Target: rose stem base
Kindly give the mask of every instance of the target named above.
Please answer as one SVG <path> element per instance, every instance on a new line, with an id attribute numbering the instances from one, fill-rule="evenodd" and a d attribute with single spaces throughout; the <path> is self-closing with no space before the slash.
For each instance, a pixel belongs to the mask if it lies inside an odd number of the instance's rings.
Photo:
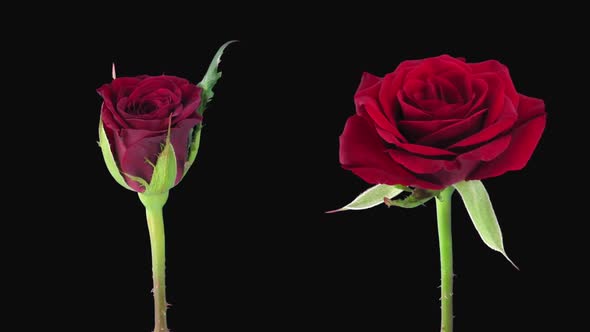
<path id="1" fill-rule="evenodd" d="M 168 192 L 161 194 L 145 194 L 139 193 L 139 197 L 146 209 L 146 214 L 150 238 L 152 260 L 153 282 L 154 308 L 154 332 L 168 332 L 166 312 L 168 305 L 166 301 L 165 270 L 165 237 L 163 217 L 163 209 L 168 197 Z"/>
<path id="2" fill-rule="evenodd" d="M 442 191 L 436 199 L 439 244 L 440 248 L 441 276 L 441 332 L 453 332 L 453 302 L 452 298 L 453 294 L 453 267 L 452 244 L 451 210 L 452 196 L 454 187 L 448 187 Z"/>

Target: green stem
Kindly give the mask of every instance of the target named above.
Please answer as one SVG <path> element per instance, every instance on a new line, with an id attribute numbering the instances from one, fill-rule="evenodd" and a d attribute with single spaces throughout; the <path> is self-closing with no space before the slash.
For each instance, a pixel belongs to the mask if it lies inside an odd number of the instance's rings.
<path id="1" fill-rule="evenodd" d="M 440 192 L 436 200 L 438 228 L 439 243 L 440 249 L 441 273 L 441 332 L 453 332 L 453 304 L 452 300 L 453 292 L 453 268 L 452 245 L 451 210 L 452 196 L 454 188 L 449 187 Z"/>
<path id="2" fill-rule="evenodd" d="M 169 332 L 167 325 L 166 313 L 167 309 L 165 282 L 165 235 L 162 209 L 168 198 L 168 192 L 160 194 L 145 194 L 139 193 L 139 197 L 146 209 L 146 213 L 151 245 L 153 280 L 154 310 L 154 332 Z"/>

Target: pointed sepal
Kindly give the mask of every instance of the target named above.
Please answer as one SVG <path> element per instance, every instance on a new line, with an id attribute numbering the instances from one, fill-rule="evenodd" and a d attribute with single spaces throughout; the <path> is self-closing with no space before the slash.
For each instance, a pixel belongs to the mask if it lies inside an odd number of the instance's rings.
<path id="1" fill-rule="evenodd" d="M 349 210 L 361 210 L 370 208 L 383 203 L 384 199 L 390 199 L 395 197 L 405 191 L 404 187 L 394 185 L 378 184 L 368 189 L 355 198 L 352 202 L 345 206 L 339 209 L 328 211 L 325 213 L 332 213 L 344 211 Z"/>
<path id="2" fill-rule="evenodd" d="M 410 195 L 402 199 L 393 200 L 385 198 L 384 203 L 389 207 L 393 206 L 405 208 L 413 208 L 424 205 L 428 201 L 439 194 L 440 191 L 422 189 L 420 188 L 415 188 Z"/>
<path id="3" fill-rule="evenodd" d="M 133 190 L 125 181 L 115 161 L 108 138 L 105 131 L 102 119 L 100 119 L 99 124 L 99 140 L 98 144 L 102 151 L 103 158 L 109 172 L 112 176 L 120 185 L 129 190 Z"/>

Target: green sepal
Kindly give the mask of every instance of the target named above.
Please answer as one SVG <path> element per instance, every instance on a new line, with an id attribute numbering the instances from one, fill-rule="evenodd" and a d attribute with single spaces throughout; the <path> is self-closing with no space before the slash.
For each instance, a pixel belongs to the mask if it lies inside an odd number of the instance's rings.
<path id="1" fill-rule="evenodd" d="M 201 116 L 206 108 L 208 102 L 213 98 L 214 94 L 213 89 L 215 85 L 219 79 L 222 75 L 222 73 L 218 71 L 218 66 L 221 61 L 221 57 L 226 47 L 235 42 L 237 42 L 236 40 L 232 40 L 227 42 L 220 47 L 213 58 L 203 79 L 196 85 L 202 88 L 201 97 L 201 102 L 197 111 Z"/>
<path id="2" fill-rule="evenodd" d="M 428 201 L 439 194 L 441 191 L 432 190 L 428 190 L 419 188 L 415 188 L 412 192 L 412 194 L 402 199 L 393 200 L 385 198 L 384 203 L 389 207 L 393 206 L 405 208 L 413 208 L 424 205 Z"/>
<path id="3" fill-rule="evenodd" d="M 200 143 L 200 139 L 202 130 L 202 124 L 197 124 L 189 137 L 191 137 L 191 143 L 190 141 L 188 156 L 184 166 L 184 172 L 183 176 L 186 174 L 196 158 L 198 151 Z"/>
<path id="4" fill-rule="evenodd" d="M 502 233 L 489 196 L 482 182 L 478 180 L 473 180 L 469 181 L 463 181 L 453 185 L 457 190 L 461 196 L 470 217 L 477 231 L 485 244 L 492 249 L 499 252 L 516 268 L 518 268 L 507 255 L 504 247 Z"/>
<path id="5" fill-rule="evenodd" d="M 120 185 L 129 190 L 133 190 L 125 181 L 114 159 L 113 153 L 112 153 L 109 141 L 105 131 L 103 123 L 101 118 L 99 121 L 99 140 L 98 144 L 102 151 L 104 161 L 106 165 L 109 172 L 112 176 Z"/>
<path id="6" fill-rule="evenodd" d="M 395 197 L 405 191 L 404 186 L 394 185 L 378 184 L 368 189 L 355 198 L 352 202 L 345 206 L 339 209 L 328 211 L 325 213 L 332 213 L 349 210 L 361 210 L 370 208 L 383 203 L 384 199 L 389 199 Z"/>

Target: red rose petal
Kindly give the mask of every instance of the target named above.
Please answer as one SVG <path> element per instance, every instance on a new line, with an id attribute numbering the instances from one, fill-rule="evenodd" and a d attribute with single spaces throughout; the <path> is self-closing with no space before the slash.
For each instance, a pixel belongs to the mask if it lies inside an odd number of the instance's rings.
<path id="1" fill-rule="evenodd" d="M 430 134 L 422 138 L 415 143 L 429 146 L 442 147 L 446 146 L 480 131 L 482 127 L 482 124 L 486 114 L 486 110 L 482 110 L 465 119 L 459 121 Z"/>
<path id="2" fill-rule="evenodd" d="M 486 97 L 488 93 L 488 85 L 486 81 L 482 79 L 473 79 L 471 83 L 472 83 L 472 91 L 473 89 L 472 102 L 473 104 L 471 109 L 473 113 L 482 109 L 486 107 L 484 104 L 486 100 Z"/>
<path id="3" fill-rule="evenodd" d="M 382 109 L 377 100 L 380 86 L 379 83 L 369 87 L 367 81 L 374 81 L 374 77 L 371 75 L 364 75 L 360 85 L 366 87 L 361 90 L 360 87 L 354 98 L 357 109 L 357 114 L 361 115 L 365 114 L 370 117 L 375 124 L 379 128 L 379 132 L 383 139 L 391 143 L 404 142 L 406 141 L 405 137 L 401 134 L 395 125 L 395 122 L 390 121 L 388 117 L 385 116 Z"/>
<path id="4" fill-rule="evenodd" d="M 410 99 L 416 102 L 423 100 L 427 100 L 438 99 L 437 91 L 435 85 L 430 82 L 423 81 L 421 80 L 411 79 L 405 81 L 402 89 L 405 95 Z"/>
<path id="5" fill-rule="evenodd" d="M 494 73 L 503 81 L 503 85 L 505 88 L 505 92 L 508 97 L 516 108 L 518 106 L 519 98 L 515 88 L 508 69 L 506 66 L 495 60 L 489 60 L 481 62 L 469 64 L 474 74 L 485 73 Z"/>
<path id="6" fill-rule="evenodd" d="M 398 127 L 400 130 L 409 141 L 414 142 L 439 130 L 443 128 L 447 127 L 460 121 L 456 119 L 451 119 L 449 120 L 435 120 L 427 121 L 405 120 L 400 120 L 398 123 Z"/>
<path id="7" fill-rule="evenodd" d="M 103 103 L 101 107 L 101 115 L 103 119 L 108 115 L 109 119 L 103 120 L 107 122 L 110 120 L 112 128 L 125 128 L 128 126 L 124 118 L 119 114 L 115 108 L 114 100 L 114 94 L 111 88 L 108 84 L 103 84 L 97 91 L 103 99 Z"/>
<path id="8" fill-rule="evenodd" d="M 427 146 L 408 143 L 401 143 L 396 145 L 397 147 L 403 149 L 408 152 L 419 155 L 423 156 L 447 158 L 447 157 L 456 156 L 457 154 L 451 151 L 434 147 Z"/>
<path id="9" fill-rule="evenodd" d="M 470 151 L 460 155 L 458 158 L 463 159 L 485 161 L 489 161 L 495 158 L 500 154 L 506 150 L 510 143 L 511 139 L 511 135 L 504 135 L 493 140 L 481 146 Z"/>
<path id="10" fill-rule="evenodd" d="M 439 171 L 445 167 L 451 168 L 455 167 L 447 164 L 453 164 L 455 161 L 450 161 L 438 159 L 432 159 L 426 158 L 397 149 L 389 149 L 387 151 L 394 161 L 400 164 L 412 172 L 420 174 L 430 174 L 435 173 Z"/>
<path id="11" fill-rule="evenodd" d="M 400 91 L 398 94 L 398 99 L 397 99 L 399 103 L 401 108 L 401 112 L 403 116 L 403 119 L 408 120 L 428 120 L 432 119 L 432 115 L 425 111 L 418 108 L 410 103 L 405 95 Z"/>
<path id="12" fill-rule="evenodd" d="M 469 112 L 472 108 L 473 100 L 472 100 L 465 104 L 452 104 L 446 105 L 439 107 L 435 110 L 431 111 L 430 112 L 434 119 L 443 120 L 460 120 L 466 118 L 465 114 Z"/>
<path id="13" fill-rule="evenodd" d="M 365 92 L 364 90 L 370 89 L 379 84 L 382 80 L 383 79 L 379 77 L 367 72 L 363 72 L 359 86 L 356 92 L 355 91 L 355 96 L 359 95 L 363 95 Z M 373 95 L 373 92 L 369 94 Z"/>
<path id="14" fill-rule="evenodd" d="M 455 183 L 462 181 L 466 179 L 468 174 L 472 172 L 479 164 L 481 162 L 472 160 L 462 160 L 458 159 L 454 163 L 448 164 L 453 166 L 457 168 L 451 169 L 442 169 L 438 172 L 431 174 L 421 174 L 420 178 L 427 181 L 439 184 L 439 188 L 430 188 L 433 189 L 441 189 L 449 186 Z"/>
<path id="15" fill-rule="evenodd" d="M 113 101 L 119 100 L 124 97 L 128 97 L 142 80 L 148 76 L 141 76 L 139 77 L 124 77 L 118 78 L 114 80 L 109 84 L 110 88 L 113 92 Z"/>
<path id="16" fill-rule="evenodd" d="M 116 104 L 116 109 L 117 113 L 124 117 L 126 116 L 130 116 L 126 113 L 126 110 L 128 102 L 128 97 L 123 97 L 119 99 Z"/>
<path id="17" fill-rule="evenodd" d="M 535 117 L 545 114 L 545 105 L 543 100 L 527 96 L 520 94 L 519 97 L 520 99 L 518 105 L 518 118 L 516 122 L 515 126 L 519 126 L 525 122 Z"/>
<path id="18" fill-rule="evenodd" d="M 160 119 L 149 119 L 133 118 L 129 118 L 127 120 L 130 129 L 136 129 L 152 131 L 158 131 L 167 130 L 168 126 L 169 126 L 169 122 L 168 118 Z"/>
<path id="19" fill-rule="evenodd" d="M 424 61 L 409 74 L 407 78 L 426 79 L 429 77 L 437 76 L 443 74 L 447 72 L 453 71 L 469 73 L 471 70 L 468 65 L 461 61 L 447 55 L 424 59 Z"/>
<path id="20" fill-rule="evenodd" d="M 494 124 L 504 111 L 505 105 L 507 99 L 504 93 L 504 86 L 502 81 L 497 75 L 488 73 L 478 74 L 477 78 L 484 80 L 488 86 L 488 93 L 486 94 L 484 104 L 489 110 L 484 124 L 484 128 Z M 508 99 L 509 103 L 511 101 Z"/>
<path id="21" fill-rule="evenodd" d="M 139 83 L 137 86 L 129 96 L 130 103 L 131 102 L 141 103 L 148 96 L 155 91 L 160 90 L 169 90 L 169 94 L 176 95 L 181 95 L 182 92 L 174 80 L 169 79 L 169 77 L 163 76 L 152 76 L 154 77 L 149 77 Z M 186 82 L 186 80 L 182 80 Z"/>
<path id="22" fill-rule="evenodd" d="M 137 142 L 130 146 L 126 146 L 124 154 L 118 154 L 119 158 L 119 165 L 123 173 L 143 178 L 145 180 L 150 183 L 153 172 L 153 167 L 145 160 L 148 160 L 155 165 L 157 157 L 161 151 L 161 147 L 166 138 L 166 133 L 159 135 L 153 135 L 139 139 L 132 138 Z M 141 188 L 139 185 L 125 176 L 127 183 L 135 189 Z M 133 132 L 128 132 L 127 135 L 133 135 Z"/>
<path id="23" fill-rule="evenodd" d="M 139 176 L 149 182 L 151 178 L 153 170 L 152 166 L 147 163 L 146 159 L 155 164 L 164 144 L 168 130 L 157 131 L 130 129 L 126 129 L 121 131 L 119 135 L 115 135 L 115 150 L 118 157 L 121 170 L 125 173 L 135 176 Z M 191 131 L 200 121 L 199 119 L 187 119 L 175 128 L 171 128 L 170 135 L 171 142 L 174 149 L 177 162 L 177 179 L 176 184 L 182 178 L 184 167 L 188 154 L 189 140 L 189 135 Z M 128 180 L 129 184 L 135 186 L 134 181 Z"/>
<path id="24" fill-rule="evenodd" d="M 180 123 L 178 127 L 171 129 L 170 138 L 172 146 L 173 145 L 177 162 L 177 172 L 176 183 L 180 182 L 180 181 L 184 175 L 184 170 L 185 162 L 187 161 L 189 145 L 191 141 L 192 137 L 190 137 L 192 130 L 197 124 L 201 122 L 201 119 L 193 118 L 191 119 L 187 119 Z"/>
<path id="25" fill-rule="evenodd" d="M 367 120 L 357 115 L 348 118 L 344 130 L 340 138 L 340 161 L 344 169 L 350 170 L 358 176 L 369 183 L 374 184 L 399 184 L 411 186 L 418 186 L 424 188 L 438 188 L 438 185 L 419 179 L 413 174 L 409 172 L 391 159 L 383 143 L 370 124 Z"/>
<path id="26" fill-rule="evenodd" d="M 182 87 L 183 93 L 183 105 L 180 105 L 172 112 L 173 116 L 173 125 L 175 125 L 179 122 L 185 119 L 190 118 L 197 118 L 202 120 L 202 115 L 197 113 L 198 108 L 201 102 L 201 97 L 202 89 L 194 85 Z"/>
<path id="27" fill-rule="evenodd" d="M 379 91 L 378 98 L 380 104 L 386 117 L 392 122 L 395 121 L 397 115 L 395 113 L 399 110 L 398 95 L 407 74 L 423 61 L 419 60 L 414 61 L 410 60 L 411 61 L 405 61 L 400 64 L 393 73 L 387 74 L 383 79 L 381 83 L 381 87 Z"/>
<path id="28" fill-rule="evenodd" d="M 376 100 L 365 97 L 357 100 L 357 113 L 361 114 L 364 112 L 368 115 L 379 129 L 379 131 L 384 139 L 391 143 L 401 142 L 405 142 L 407 140 L 405 138 L 394 125 L 385 117 L 381 111 L 379 106 Z"/>
<path id="29" fill-rule="evenodd" d="M 499 155 L 496 159 L 484 163 L 470 175 L 468 179 L 483 179 L 497 176 L 513 170 L 520 170 L 526 165 L 539 141 L 542 133 L 545 127 L 546 119 L 546 114 L 542 114 L 522 124 L 511 133 L 512 138 L 510 144 L 503 153 Z"/>
<path id="30" fill-rule="evenodd" d="M 181 87 L 182 93 L 182 104 L 187 108 L 191 110 L 195 110 L 196 111 L 201 102 L 202 89 L 195 85 L 191 84 L 187 84 Z"/>
<path id="31" fill-rule="evenodd" d="M 453 151 L 455 148 L 460 150 L 463 148 L 484 143 L 491 140 L 502 133 L 510 129 L 515 123 L 517 118 L 517 114 L 511 102 L 506 97 L 502 113 L 495 123 L 486 128 L 485 128 L 469 137 L 453 144 L 446 149 Z"/>
<path id="32" fill-rule="evenodd" d="M 472 92 L 471 84 L 467 77 L 467 73 L 453 70 L 454 71 L 449 71 L 434 78 L 441 88 L 441 98 L 450 104 L 459 103 L 463 103 L 471 97 Z"/>
<path id="33" fill-rule="evenodd" d="M 110 111 L 104 102 L 101 108 L 101 118 L 105 127 L 109 127 L 113 130 L 118 130 L 122 128 L 128 128 L 129 126 L 126 121 L 117 115 L 116 112 Z"/>

